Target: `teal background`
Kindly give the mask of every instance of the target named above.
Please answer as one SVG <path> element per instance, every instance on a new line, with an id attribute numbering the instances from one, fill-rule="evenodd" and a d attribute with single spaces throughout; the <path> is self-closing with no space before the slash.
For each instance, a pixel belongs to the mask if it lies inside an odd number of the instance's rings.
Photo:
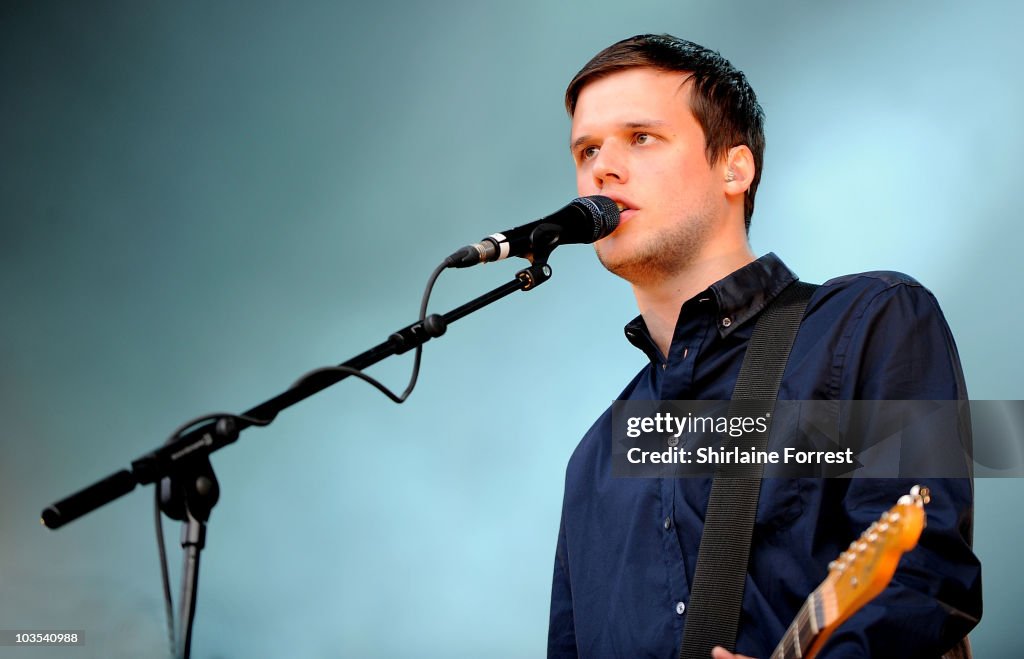
<path id="1" fill-rule="evenodd" d="M 1023 9 L 1008 3 L 837 3 L 531 2 L 215 3 L 7 2 L 0 12 L 0 627 L 85 629 L 86 648 L 33 651 L 33 656 L 160 657 L 165 633 L 148 487 L 53 533 L 36 521 L 42 507 L 119 468 L 161 442 L 178 423 L 206 411 L 241 411 L 277 393 L 309 368 L 346 360 L 412 320 L 429 270 L 456 247 L 553 211 L 576 195 L 562 95 L 566 82 L 599 48 L 637 32 L 670 32 L 718 49 L 749 76 L 767 113 L 768 150 L 751 236 L 755 252 L 777 251 L 806 281 L 883 267 L 912 273 L 938 296 L 956 337 L 971 391 L 975 398 L 1022 399 L 1019 187 Z M 623 339 L 620 327 L 637 313 L 628 286 L 604 272 L 586 246 L 557 251 L 552 282 L 462 320 L 426 349 L 419 388 L 401 408 L 353 379 L 287 412 L 270 428 L 252 430 L 213 458 L 223 488 L 203 558 L 193 657 L 539 657 L 544 653 L 549 587 L 565 463 L 580 436 L 644 361 Z M 978 656 L 1016 656 L 1023 582 L 1014 560 L 1024 539 L 1019 479 L 977 482 L 976 548 L 985 565 L 986 617 L 972 636 Z M 431 308 L 442 312 L 510 278 L 518 262 L 444 274 Z M 411 360 L 407 355 L 370 372 L 403 389 Z M 166 524 L 175 590 L 179 565 L 178 526 Z"/>

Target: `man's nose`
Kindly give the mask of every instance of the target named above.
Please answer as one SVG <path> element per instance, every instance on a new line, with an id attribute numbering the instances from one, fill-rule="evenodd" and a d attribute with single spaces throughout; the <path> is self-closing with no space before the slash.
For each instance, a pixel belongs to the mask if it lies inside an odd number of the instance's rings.
<path id="1" fill-rule="evenodd" d="M 624 155 L 618 147 L 612 144 L 605 144 L 596 155 L 592 170 L 595 181 L 599 188 L 609 182 L 624 183 L 628 177 L 628 170 Z"/>

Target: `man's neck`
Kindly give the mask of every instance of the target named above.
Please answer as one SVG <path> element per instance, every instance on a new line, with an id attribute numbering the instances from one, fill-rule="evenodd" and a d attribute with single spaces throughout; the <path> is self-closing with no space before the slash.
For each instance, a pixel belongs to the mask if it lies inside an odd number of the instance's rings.
<path id="1" fill-rule="evenodd" d="M 672 277 L 661 280 L 654 284 L 632 285 L 640 312 L 655 343 L 663 355 L 668 355 L 675 328 L 682 304 L 714 283 L 755 260 L 755 256 L 745 241 L 742 247 L 701 258 Z"/>

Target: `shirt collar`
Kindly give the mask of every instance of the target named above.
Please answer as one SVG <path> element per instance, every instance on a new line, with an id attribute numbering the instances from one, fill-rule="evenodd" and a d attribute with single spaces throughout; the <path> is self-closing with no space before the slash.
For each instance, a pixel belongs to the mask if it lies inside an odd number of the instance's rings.
<path id="1" fill-rule="evenodd" d="M 798 278 L 774 253 L 768 253 L 716 282 L 683 305 L 693 300 L 710 299 L 716 304 L 716 326 L 721 337 L 727 336 L 756 316 L 790 284 Z M 641 316 L 636 316 L 624 329 L 627 339 L 635 346 L 645 352 L 652 361 L 659 361 L 659 352 L 653 341 Z"/>

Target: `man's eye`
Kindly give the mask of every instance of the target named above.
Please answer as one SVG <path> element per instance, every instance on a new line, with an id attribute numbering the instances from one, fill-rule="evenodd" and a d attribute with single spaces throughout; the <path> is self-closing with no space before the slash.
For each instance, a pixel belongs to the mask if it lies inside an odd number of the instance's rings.
<path id="1" fill-rule="evenodd" d="M 646 133 L 637 133 L 634 138 L 635 143 L 640 144 L 644 144 L 648 143 L 651 139 L 650 135 Z"/>
<path id="2" fill-rule="evenodd" d="M 581 160 L 588 160 L 596 156 L 598 152 L 598 148 L 595 146 L 588 146 L 581 150 Z"/>

